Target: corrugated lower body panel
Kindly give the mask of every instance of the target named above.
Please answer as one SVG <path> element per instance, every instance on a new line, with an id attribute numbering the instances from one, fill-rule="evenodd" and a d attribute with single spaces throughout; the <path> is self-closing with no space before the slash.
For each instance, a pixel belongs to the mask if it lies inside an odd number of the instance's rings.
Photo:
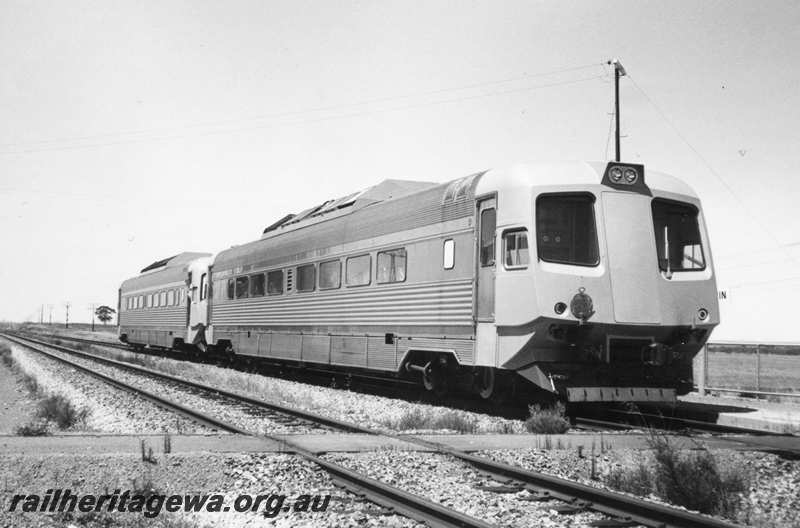
<path id="1" fill-rule="evenodd" d="M 321 363 L 329 363 L 330 355 L 331 337 L 327 335 L 302 335 L 302 340 L 301 357 L 304 362 Z"/>
<path id="2" fill-rule="evenodd" d="M 358 366 L 362 367 L 367 365 L 367 336 L 332 336 L 331 341 L 331 363 L 339 365 Z"/>
<path id="3" fill-rule="evenodd" d="M 452 351 L 460 363 L 468 365 L 474 364 L 475 350 L 475 341 L 463 339 L 450 339 L 418 338 L 415 337 L 407 340 L 403 340 L 398 345 L 400 349 L 404 351 L 417 350 L 441 350 Z"/>
<path id="4" fill-rule="evenodd" d="M 270 357 L 288 359 L 300 361 L 301 357 L 302 336 L 298 334 L 293 334 L 273 333 L 271 346 Z"/>
<path id="5" fill-rule="evenodd" d="M 379 370 L 390 370 L 394 371 L 399 368 L 396 344 L 385 344 L 385 337 L 369 337 L 367 340 L 367 367 Z"/>

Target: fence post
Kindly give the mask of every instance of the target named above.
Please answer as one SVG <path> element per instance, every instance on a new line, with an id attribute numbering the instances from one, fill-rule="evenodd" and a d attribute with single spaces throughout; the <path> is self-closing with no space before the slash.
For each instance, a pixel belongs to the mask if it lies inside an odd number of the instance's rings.
<path id="1" fill-rule="evenodd" d="M 760 391 L 760 355 L 761 345 L 759 344 L 756 348 L 756 391 Z"/>

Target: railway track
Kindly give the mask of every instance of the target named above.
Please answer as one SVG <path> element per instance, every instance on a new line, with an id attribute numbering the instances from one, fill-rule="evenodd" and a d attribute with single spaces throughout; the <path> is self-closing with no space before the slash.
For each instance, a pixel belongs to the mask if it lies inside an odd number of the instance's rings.
<path id="1" fill-rule="evenodd" d="M 475 468 L 480 473 L 502 483 L 498 492 L 519 491 L 527 490 L 531 501 L 557 500 L 563 503 L 557 510 L 565 514 L 588 510 L 601 513 L 609 518 L 599 522 L 598 526 L 630 526 L 704 528 L 730 528 L 737 525 L 714 518 L 654 503 L 638 498 L 601 489 L 545 474 L 522 469 L 477 456 L 430 441 L 408 436 L 389 434 L 321 416 L 317 414 L 264 401 L 231 391 L 183 379 L 150 369 L 27 337 L 5 336 L 23 346 L 42 352 L 38 347 L 45 346 L 91 360 L 142 373 L 175 383 L 179 383 L 280 413 L 346 431 L 377 435 L 418 445 L 440 454 L 448 455 Z M 486 523 L 380 482 L 323 459 L 284 438 L 279 440 L 267 434 L 266 438 L 282 442 L 300 456 L 320 466 L 351 491 L 407 516 L 427 523 L 432 526 L 488 526 Z M 242 434 L 252 434 L 232 424 L 204 415 L 204 419 L 221 429 Z M 164 405 L 174 404 L 168 401 Z"/>
<path id="2" fill-rule="evenodd" d="M 487 528 L 491 525 L 483 521 L 417 496 L 321 458 L 291 442 L 268 435 L 262 435 L 267 439 L 288 445 L 294 453 L 324 469 L 333 479 L 335 483 L 364 498 L 407 517 L 423 522 L 433 527 L 451 528 Z M 177 382 L 184 382 L 189 386 L 211 390 L 237 398 L 245 402 L 275 410 L 279 407 L 245 396 L 187 381 L 172 376 L 79 351 L 29 338 L 0 334 L 12 342 L 99 378 L 121 389 L 137 393 L 163 407 L 181 414 L 189 413 L 192 418 L 218 430 L 245 435 L 254 435 L 251 431 L 244 430 L 236 425 L 198 411 L 192 410 L 176 402 L 156 395 L 93 370 L 83 365 L 42 349 L 41 347 L 49 347 L 68 353 L 129 369 L 140 371 Z M 305 418 L 323 423 L 336 422 L 323 417 L 307 414 Z M 340 423 L 341 429 L 352 430 L 358 426 Z M 292 409 L 280 408 L 291 414 Z"/>

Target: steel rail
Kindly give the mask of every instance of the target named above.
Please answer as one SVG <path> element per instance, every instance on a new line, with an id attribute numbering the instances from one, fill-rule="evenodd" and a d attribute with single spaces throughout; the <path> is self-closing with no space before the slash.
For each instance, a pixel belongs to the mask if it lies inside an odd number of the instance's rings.
<path id="1" fill-rule="evenodd" d="M 312 412 L 292 408 L 256 399 L 249 396 L 199 383 L 142 367 L 79 351 L 75 353 L 160 377 L 218 393 L 233 398 L 238 398 L 251 403 L 313 421 L 322 419 L 328 425 L 340 427 L 346 430 L 385 437 L 419 445 L 443 454 L 452 456 L 469 464 L 501 481 L 511 479 L 532 492 L 533 497 L 558 499 L 573 504 L 576 508 L 592 510 L 611 516 L 621 523 L 629 521 L 652 527 L 671 528 L 735 528 L 739 525 L 708 516 L 654 503 L 646 500 L 581 484 L 570 480 L 511 466 L 482 457 L 475 456 L 439 443 L 412 437 L 378 431 L 358 425 L 324 417 Z M 58 345 L 48 345 L 57 348 L 65 348 Z"/>
<path id="2" fill-rule="evenodd" d="M 236 426 L 185 407 L 177 403 L 124 383 L 68 360 L 35 347 L 25 341 L 30 341 L 39 345 L 51 347 L 62 351 L 112 363 L 121 368 L 128 368 L 133 365 L 126 364 L 79 351 L 73 351 L 59 345 L 44 343 L 33 339 L 13 337 L 5 333 L 0 333 L 5 338 L 20 345 L 57 360 L 97 377 L 111 384 L 156 400 L 161 404 L 196 416 L 198 420 L 205 420 L 219 428 L 245 435 L 270 440 L 290 447 L 292 452 L 321 467 L 338 483 L 357 495 L 407 517 L 423 522 L 433 528 L 490 528 L 494 525 L 384 483 L 335 463 L 323 459 L 283 437 L 268 435 L 257 436 Z M 185 384 L 185 380 L 140 367 L 132 369 L 156 374 Z M 214 391 L 220 393 L 236 394 L 208 387 Z M 263 404 L 267 402 L 246 398 L 254 403 Z M 189 383 L 188 385 L 199 387 L 203 384 Z"/>
<path id="3" fill-rule="evenodd" d="M 167 380 L 198 389 L 241 401 L 249 404 L 310 421 L 340 429 L 345 431 L 372 434 L 376 434 L 376 432 L 358 425 L 323 416 L 315 413 L 265 401 L 240 393 L 209 385 L 177 376 L 172 375 L 142 366 L 117 360 L 43 341 L 26 336 L 22 338 L 41 345 L 51 347 L 64 352 L 100 362 Z"/>
<path id="4" fill-rule="evenodd" d="M 111 385 L 144 398 L 167 410 L 180 414 L 192 420 L 212 428 L 239 434 L 248 434 L 239 428 L 213 418 L 205 414 L 143 389 L 135 387 L 112 377 L 93 370 L 85 366 L 62 357 L 40 349 L 18 338 L 2 333 L 1 335 L 12 342 L 46 356 L 52 359 L 65 364 L 79 371 L 101 380 Z M 55 347 L 58 345 L 42 344 L 37 342 L 39 345 Z"/>
<path id="5" fill-rule="evenodd" d="M 647 420 L 644 424 L 637 426 L 629 423 L 630 427 L 646 427 L 660 429 L 664 429 L 653 425 L 660 421 L 691 429 L 702 432 L 713 433 L 726 433 L 755 435 L 788 436 L 793 436 L 787 433 L 778 433 L 729 425 L 713 423 L 712 422 L 676 416 L 667 416 L 650 412 L 646 412 L 636 411 L 637 412 L 608 409 L 605 412 L 611 415 L 616 415 L 622 418 L 626 417 L 635 418 L 642 418 Z M 593 419 L 599 422 L 605 421 L 622 426 L 624 424 L 615 420 L 606 420 L 602 419 Z"/>

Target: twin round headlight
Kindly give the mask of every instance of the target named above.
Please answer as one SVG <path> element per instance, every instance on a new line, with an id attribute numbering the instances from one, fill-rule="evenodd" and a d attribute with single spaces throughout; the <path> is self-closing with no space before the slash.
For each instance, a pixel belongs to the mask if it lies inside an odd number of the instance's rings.
<path id="1" fill-rule="evenodd" d="M 638 174 L 636 170 L 629 168 L 613 167 L 609 172 L 609 177 L 612 183 L 633 185 L 638 179 Z"/>

